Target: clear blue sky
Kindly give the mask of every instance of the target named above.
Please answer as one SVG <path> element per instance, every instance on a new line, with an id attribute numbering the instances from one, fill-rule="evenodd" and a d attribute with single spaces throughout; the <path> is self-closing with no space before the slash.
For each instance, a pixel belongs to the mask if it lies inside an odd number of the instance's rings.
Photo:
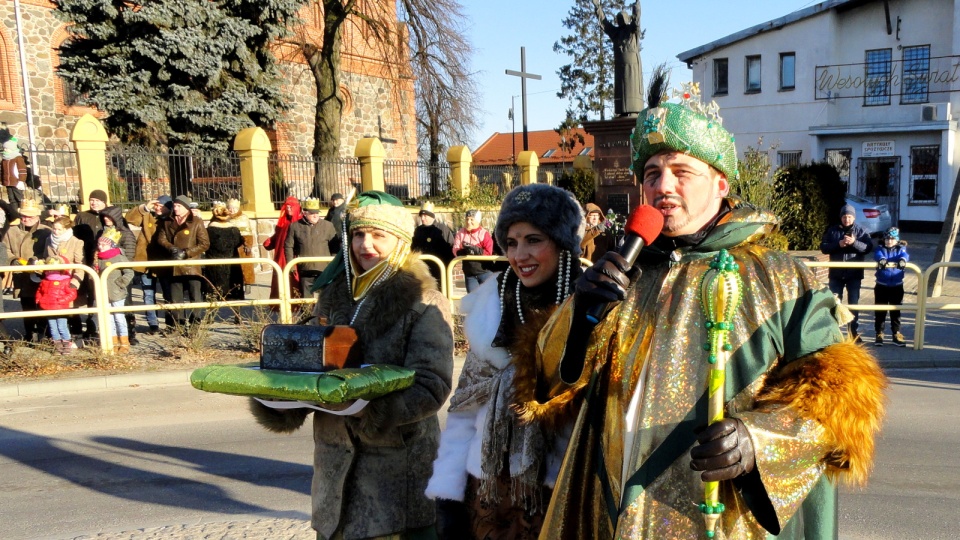
<path id="1" fill-rule="evenodd" d="M 468 18 L 467 27 L 475 52 L 471 68 L 482 73 L 478 77 L 481 88 L 481 127 L 467 143 L 473 150 L 494 132 L 508 133 L 513 129 L 507 115 L 511 104 L 511 96 L 515 96 L 516 131 L 522 130 L 519 78 L 504 74 L 505 69 L 520 70 L 520 46 L 526 47 L 526 71 L 543 76 L 541 81 L 528 80 L 528 130 L 553 129 L 563 120 L 568 101 L 555 96 L 561 85 L 556 74 L 560 66 L 570 63 L 569 57 L 553 52 L 553 44 L 569 32 L 561 23 L 572 5 L 572 0 L 461 0 Z M 646 32 L 641 55 L 646 81 L 653 67 L 665 61 L 673 68 L 672 79 L 674 83 L 690 80 L 690 71 L 675 57 L 680 53 L 744 29 L 785 15 L 816 3 L 810 0 L 692 0 L 673 2 L 642 0 L 641 26 Z M 633 6 L 632 0 L 625 0 L 624 5 Z"/>

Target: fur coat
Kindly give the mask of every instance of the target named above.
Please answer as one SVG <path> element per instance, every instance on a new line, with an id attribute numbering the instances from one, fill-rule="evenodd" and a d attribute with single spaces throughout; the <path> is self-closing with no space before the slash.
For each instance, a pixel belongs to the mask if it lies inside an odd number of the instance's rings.
<path id="1" fill-rule="evenodd" d="M 415 369 L 416 377 L 413 387 L 371 401 L 357 416 L 341 416 L 314 412 L 314 476 L 312 486 L 313 528 L 329 539 L 339 530 L 344 540 L 376 537 L 428 526 L 435 522 L 435 504 L 424 495 L 439 441 L 439 423 L 437 413 L 449 395 L 452 379 L 453 338 L 448 300 L 436 289 L 436 284 L 424 263 L 410 256 L 399 272 L 368 293 L 353 324 L 357 331 L 365 363 L 384 363 Z M 332 325 L 348 325 L 353 315 L 354 303 L 348 290 L 344 275 L 322 290 L 315 314 Z M 272 431 L 289 432 L 301 427 L 310 409 L 302 409 L 280 412 L 251 401 L 251 406 L 258 421 Z"/>
<path id="2" fill-rule="evenodd" d="M 464 501 L 468 476 L 483 478 L 482 448 L 485 440 L 493 436 L 487 431 L 492 397 L 448 414 L 446 425 L 441 437 L 440 449 L 434 464 L 434 471 L 427 488 L 427 495 L 432 498 Z M 492 345 L 501 321 L 501 306 L 498 289 L 499 279 L 489 279 L 461 301 L 461 312 L 466 314 L 464 329 L 470 348 L 458 386 L 458 391 L 475 380 L 504 378 L 511 394 L 522 395 L 533 391 L 515 383 L 515 378 L 535 380 L 535 376 L 514 365 L 515 371 L 507 371 L 511 364 L 511 352 L 505 348 Z M 542 482 L 546 487 L 553 488 L 568 441 L 568 429 L 562 429 L 550 438 L 548 452 L 543 461 L 545 467 Z M 510 463 L 515 464 L 522 460 L 521 455 L 510 455 Z M 535 334 L 529 341 L 534 342 Z"/>

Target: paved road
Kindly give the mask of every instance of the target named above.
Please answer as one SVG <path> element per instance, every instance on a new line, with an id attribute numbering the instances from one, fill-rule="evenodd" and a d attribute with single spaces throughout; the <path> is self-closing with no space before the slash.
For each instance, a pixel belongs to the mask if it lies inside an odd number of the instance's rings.
<path id="1" fill-rule="evenodd" d="M 287 437 L 268 433 L 254 425 L 241 398 L 199 392 L 183 384 L 52 395 L 0 399 L 0 513 L 0 529 L 5 540 L 65 539 L 129 540 L 246 539 L 315 539 L 308 526 L 311 441 L 307 430 Z M 892 370 L 890 413 L 879 446 L 877 467 L 867 490 L 844 493 L 841 499 L 841 538 L 855 540 L 934 539 L 955 537 L 955 510 L 960 504 L 960 467 L 954 450 L 960 443 L 960 369 Z"/>

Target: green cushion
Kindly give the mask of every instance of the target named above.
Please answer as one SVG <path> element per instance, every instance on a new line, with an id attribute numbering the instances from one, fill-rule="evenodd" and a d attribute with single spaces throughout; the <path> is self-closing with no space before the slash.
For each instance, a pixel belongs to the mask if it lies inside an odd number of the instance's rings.
<path id="1" fill-rule="evenodd" d="M 209 392 L 265 398 L 316 402 L 324 404 L 340 404 L 358 399 L 370 400 L 412 386 L 415 376 L 415 370 L 389 365 L 374 364 L 366 367 L 336 370 L 320 373 L 309 373 L 254 369 L 242 366 L 211 365 L 194 370 L 190 378 L 193 387 Z"/>

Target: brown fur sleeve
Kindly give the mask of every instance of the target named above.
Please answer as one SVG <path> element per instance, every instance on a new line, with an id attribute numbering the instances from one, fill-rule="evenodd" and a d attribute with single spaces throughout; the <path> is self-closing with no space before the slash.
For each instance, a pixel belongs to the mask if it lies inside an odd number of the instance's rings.
<path id="1" fill-rule="evenodd" d="M 884 413 L 886 398 L 884 392 L 889 382 L 874 357 L 861 346 L 849 340 L 829 346 L 818 352 L 792 362 L 769 377 L 758 397 L 756 405 L 760 410 L 773 405 L 784 405 L 796 410 L 801 417 L 815 421 L 824 427 L 827 440 L 833 450 L 826 456 L 827 472 L 832 478 L 853 485 L 864 485 L 872 468 L 876 434 L 880 429 Z"/>

